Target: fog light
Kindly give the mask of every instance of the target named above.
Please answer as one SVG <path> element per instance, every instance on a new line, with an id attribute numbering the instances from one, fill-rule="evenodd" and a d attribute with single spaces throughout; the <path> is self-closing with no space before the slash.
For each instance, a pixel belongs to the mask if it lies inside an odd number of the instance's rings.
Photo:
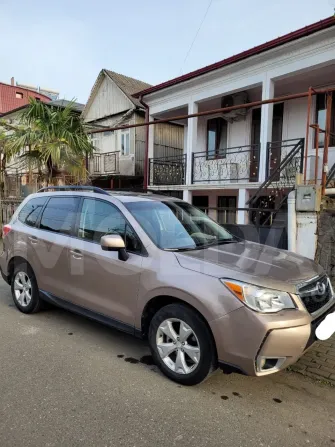
<path id="1" fill-rule="evenodd" d="M 257 360 L 257 371 L 260 372 L 273 372 L 278 371 L 283 364 L 286 360 L 286 357 L 267 357 L 259 356 Z"/>

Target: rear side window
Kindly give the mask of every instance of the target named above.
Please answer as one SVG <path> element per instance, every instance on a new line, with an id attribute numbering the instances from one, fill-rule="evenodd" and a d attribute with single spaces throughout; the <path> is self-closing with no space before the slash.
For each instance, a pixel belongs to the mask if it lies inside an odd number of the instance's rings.
<path id="1" fill-rule="evenodd" d="M 54 197 L 49 200 L 43 212 L 40 225 L 40 229 L 68 235 L 70 234 L 74 224 L 79 201 L 80 199 L 77 197 Z"/>
<path id="2" fill-rule="evenodd" d="M 38 198 L 34 198 L 27 202 L 19 213 L 18 218 L 21 222 L 29 226 L 33 227 L 35 226 L 40 214 L 43 207 L 47 199 L 47 197 L 36 197 Z"/>

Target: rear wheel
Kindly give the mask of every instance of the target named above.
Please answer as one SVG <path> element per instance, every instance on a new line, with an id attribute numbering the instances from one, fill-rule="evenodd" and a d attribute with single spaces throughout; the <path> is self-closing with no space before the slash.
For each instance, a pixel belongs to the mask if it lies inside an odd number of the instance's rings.
<path id="1" fill-rule="evenodd" d="M 19 310 L 24 313 L 34 313 L 39 311 L 41 307 L 41 301 L 35 276 L 30 266 L 26 263 L 21 263 L 15 267 L 12 277 L 11 286 L 12 295 L 14 303 Z"/>
<path id="2" fill-rule="evenodd" d="M 165 375 L 177 382 L 186 385 L 194 385 L 199 383 L 206 379 L 209 374 L 215 369 L 216 361 L 215 349 L 210 332 L 206 324 L 200 316 L 193 310 L 185 305 L 177 304 L 171 304 L 160 309 L 154 316 L 150 324 L 149 333 L 149 342 L 153 357 L 155 361 Z"/>

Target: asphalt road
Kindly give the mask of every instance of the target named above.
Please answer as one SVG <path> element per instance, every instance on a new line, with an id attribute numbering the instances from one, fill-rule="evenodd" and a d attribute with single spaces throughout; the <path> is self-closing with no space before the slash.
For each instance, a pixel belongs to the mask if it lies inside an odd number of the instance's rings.
<path id="1" fill-rule="evenodd" d="M 286 372 L 260 379 L 218 372 L 201 385 L 190 388 L 179 386 L 165 378 L 150 362 L 149 352 L 145 343 L 85 319 L 54 308 L 31 316 L 20 314 L 12 304 L 8 285 L 0 281 L 0 447 L 81 446 L 223 446 L 335 446 L 335 389 L 312 381 L 294 373 Z"/>

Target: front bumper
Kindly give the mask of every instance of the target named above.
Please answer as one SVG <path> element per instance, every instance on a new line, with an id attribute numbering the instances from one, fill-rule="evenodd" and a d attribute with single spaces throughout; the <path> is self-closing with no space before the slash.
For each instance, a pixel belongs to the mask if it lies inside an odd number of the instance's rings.
<path id="1" fill-rule="evenodd" d="M 218 357 L 220 366 L 226 365 L 247 375 L 258 376 L 270 374 L 286 368 L 297 361 L 303 354 L 316 340 L 315 332 L 316 328 L 327 315 L 335 310 L 334 300 L 331 307 L 327 306 L 326 310 L 317 318 L 312 321 L 311 315 L 304 309 L 288 310 L 274 314 L 262 314 L 252 311 L 246 307 L 242 307 L 210 323 L 211 328 L 216 342 Z M 269 365 L 273 361 L 275 367 L 264 369 L 260 366 L 269 358 Z M 274 359 L 278 359 L 277 364 Z"/>

